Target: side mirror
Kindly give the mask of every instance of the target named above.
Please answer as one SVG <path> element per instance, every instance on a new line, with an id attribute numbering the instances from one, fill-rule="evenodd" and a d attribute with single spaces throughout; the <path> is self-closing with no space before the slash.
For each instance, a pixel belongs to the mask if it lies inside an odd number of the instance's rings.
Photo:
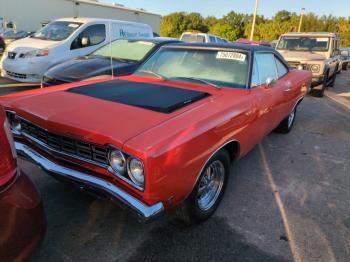
<path id="1" fill-rule="evenodd" d="M 89 45 L 89 38 L 88 37 L 85 37 L 81 38 L 81 45 L 84 47 L 88 45 Z"/>
<path id="2" fill-rule="evenodd" d="M 276 82 L 276 80 L 272 77 L 268 77 L 266 80 L 266 87 L 269 88 L 273 87 Z"/>

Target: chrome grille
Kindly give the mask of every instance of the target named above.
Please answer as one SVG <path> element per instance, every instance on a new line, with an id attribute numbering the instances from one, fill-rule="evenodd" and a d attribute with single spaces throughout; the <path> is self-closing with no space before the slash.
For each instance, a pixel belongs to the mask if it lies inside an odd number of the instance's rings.
<path id="1" fill-rule="evenodd" d="M 21 119 L 22 133 L 30 138 L 34 138 L 33 140 L 34 144 L 37 140 L 39 142 L 50 150 L 54 151 L 74 157 L 82 160 L 86 160 L 95 162 L 99 164 L 108 165 L 108 147 L 85 142 L 67 137 L 59 135 L 49 132 L 42 128 L 33 124 L 26 120 Z"/>
<path id="2" fill-rule="evenodd" d="M 20 79 L 27 79 L 27 75 L 26 74 L 22 74 L 9 71 L 6 71 L 6 73 L 8 76 Z"/>

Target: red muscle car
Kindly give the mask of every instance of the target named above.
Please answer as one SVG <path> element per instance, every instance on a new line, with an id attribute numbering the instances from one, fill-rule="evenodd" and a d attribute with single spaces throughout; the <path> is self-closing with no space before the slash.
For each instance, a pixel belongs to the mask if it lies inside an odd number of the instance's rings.
<path id="1" fill-rule="evenodd" d="M 175 214 L 189 223 L 201 222 L 211 216 L 217 207 L 224 192 L 229 174 L 230 164 L 246 154 L 269 133 L 275 129 L 286 134 L 292 129 L 298 107 L 311 83 L 311 72 L 291 70 L 280 54 L 270 47 L 240 44 L 171 44 L 163 47 L 131 76 L 112 79 L 96 80 L 64 85 L 7 96 L 1 100 L 7 110 L 15 138 L 18 153 L 32 160 L 53 176 L 70 182 L 82 188 L 105 196 L 130 209 L 144 219 L 149 219 L 174 208 Z"/>
<path id="2" fill-rule="evenodd" d="M 44 215 L 41 199 L 33 184 L 25 174 L 17 168 L 16 153 L 10 129 L 9 124 L 6 120 L 5 113 L 2 107 L 0 107 L 0 201 L 0 259 L 2 262 L 13 261 L 26 261 L 30 256 L 43 238 L 46 228 L 46 219 Z"/>

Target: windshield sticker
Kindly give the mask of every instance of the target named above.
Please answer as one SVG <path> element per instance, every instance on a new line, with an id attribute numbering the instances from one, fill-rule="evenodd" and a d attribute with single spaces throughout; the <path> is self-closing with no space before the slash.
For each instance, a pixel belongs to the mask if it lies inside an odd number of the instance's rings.
<path id="1" fill-rule="evenodd" d="M 79 24 L 76 24 L 72 23 L 68 25 L 68 27 L 75 28 L 79 27 Z"/>
<path id="2" fill-rule="evenodd" d="M 218 52 L 216 58 L 219 59 L 234 60 L 242 62 L 246 60 L 246 55 L 241 53 L 235 52 Z"/>
<path id="3" fill-rule="evenodd" d="M 319 42 L 328 42 L 328 38 L 317 38 L 316 41 Z"/>

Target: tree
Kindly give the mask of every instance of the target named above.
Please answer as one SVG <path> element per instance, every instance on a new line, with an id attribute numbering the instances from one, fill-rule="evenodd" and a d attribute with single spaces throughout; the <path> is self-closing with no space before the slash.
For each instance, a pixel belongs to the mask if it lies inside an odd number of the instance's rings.
<path id="1" fill-rule="evenodd" d="M 289 22 L 291 20 L 292 16 L 291 12 L 285 10 L 281 10 L 280 12 L 279 10 L 273 18 L 273 20 L 279 23 L 284 22 Z"/>
<path id="2" fill-rule="evenodd" d="M 251 32 L 253 16 L 232 11 L 220 19 L 212 16 L 204 18 L 198 13 L 189 13 L 181 12 L 173 13 L 163 17 L 161 23 L 161 35 L 171 37 L 179 37 L 183 32 L 187 31 L 206 32 L 223 37 L 231 41 L 234 41 L 240 38 L 248 38 Z M 297 31 L 300 19 L 300 16 L 294 12 L 290 12 L 286 10 L 281 10 L 275 14 L 274 18 L 268 19 L 258 15 L 256 21 L 256 30 L 254 36 L 254 40 L 270 40 L 277 39 L 280 35 L 284 33 Z M 318 16 L 312 12 L 304 15 L 301 31 L 306 32 L 314 32 L 318 31 L 329 32 L 338 32 L 341 36 L 341 46 L 350 46 L 350 18 L 329 16 Z"/>
<path id="3" fill-rule="evenodd" d="M 186 27 L 185 18 L 186 14 L 183 12 L 176 12 L 178 13 L 173 13 L 169 15 L 163 17 L 161 21 L 161 28 L 160 32 L 162 36 L 171 37 L 178 37 L 185 31 Z"/>
<path id="4" fill-rule="evenodd" d="M 215 35 L 225 38 L 228 40 L 233 41 L 237 40 L 240 36 L 239 30 L 238 30 L 232 26 L 222 21 L 220 21 L 211 27 L 209 33 Z"/>

